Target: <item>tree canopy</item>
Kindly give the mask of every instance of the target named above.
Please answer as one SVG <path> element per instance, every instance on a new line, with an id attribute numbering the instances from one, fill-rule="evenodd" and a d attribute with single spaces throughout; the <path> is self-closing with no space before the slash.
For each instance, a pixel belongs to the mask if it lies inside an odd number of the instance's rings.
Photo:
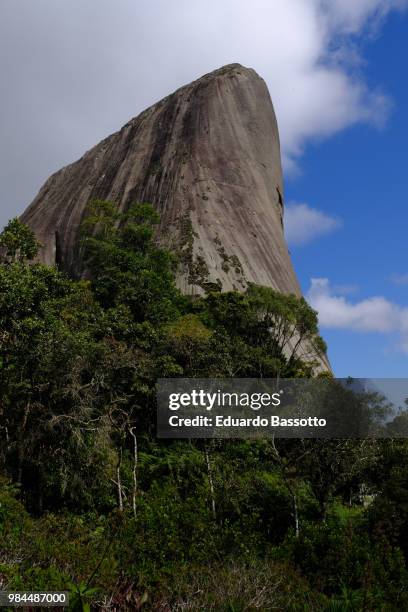
<path id="1" fill-rule="evenodd" d="M 10 590 L 70 589 L 74 610 L 86 610 L 89 601 L 101 609 L 180 609 L 184 601 L 190 610 L 245 610 L 255 601 L 259 609 L 317 609 L 392 609 L 408 605 L 406 480 L 406 442 L 262 440 L 160 441 L 155 436 L 155 386 L 158 377 L 313 377 L 313 359 L 326 348 L 318 333 L 317 316 L 304 299 L 282 295 L 266 287 L 251 286 L 246 292 L 210 292 L 194 299 L 182 295 L 175 285 L 176 256 L 154 243 L 154 228 L 159 219 L 151 205 L 138 203 L 121 213 L 111 201 L 92 201 L 82 227 L 83 280 L 69 278 L 62 270 L 35 262 L 38 244 L 32 232 L 15 218 L 0 235 L 0 534 L 0 583 Z"/>

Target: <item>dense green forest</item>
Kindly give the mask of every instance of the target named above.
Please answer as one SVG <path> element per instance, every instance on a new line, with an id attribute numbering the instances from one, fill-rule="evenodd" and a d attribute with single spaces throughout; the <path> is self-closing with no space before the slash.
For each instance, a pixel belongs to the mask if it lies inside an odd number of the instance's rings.
<path id="1" fill-rule="evenodd" d="M 313 377 L 313 362 L 285 349 L 293 338 L 304 340 L 318 352 L 326 348 L 318 333 L 316 314 L 303 299 L 281 295 L 268 288 L 252 286 L 244 293 L 213 291 L 202 297 L 184 297 L 173 282 L 178 257 L 155 245 L 153 229 L 159 218 L 150 205 L 136 204 L 125 214 L 119 214 L 112 203 L 97 200 L 90 205 L 78 247 L 84 271 L 80 280 L 70 278 L 58 269 L 34 262 L 38 246 L 30 229 L 13 219 L 0 236 L 0 590 L 69 590 L 72 610 L 209 610 L 236 612 L 247 610 L 408 610 L 408 446 L 405 440 L 213 440 L 181 441 L 156 439 L 155 385 L 158 377 Z"/>

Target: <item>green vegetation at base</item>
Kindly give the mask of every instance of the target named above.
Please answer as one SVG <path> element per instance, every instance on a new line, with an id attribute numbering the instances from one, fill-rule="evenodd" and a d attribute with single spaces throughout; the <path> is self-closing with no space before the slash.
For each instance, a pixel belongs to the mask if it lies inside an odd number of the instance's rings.
<path id="1" fill-rule="evenodd" d="M 175 256 L 154 244 L 154 226 L 159 218 L 149 205 L 137 204 L 121 215 L 111 202 L 93 201 L 84 222 L 81 249 L 85 281 L 68 278 L 62 271 L 33 262 L 38 246 L 30 230 L 14 219 L 0 237 L 0 586 L 12 590 L 70 590 L 73 609 L 160 610 L 391 610 L 408 608 L 408 446 L 404 440 L 364 441 L 273 440 L 249 441 L 158 441 L 155 436 L 155 385 L 158 377 L 307 377 L 313 375 L 313 362 L 300 355 L 300 344 L 309 346 L 312 354 L 326 349 L 318 334 L 316 314 L 304 300 L 279 294 L 268 288 L 251 286 L 245 293 L 211 293 L 194 299 L 181 295 L 174 284 Z"/>

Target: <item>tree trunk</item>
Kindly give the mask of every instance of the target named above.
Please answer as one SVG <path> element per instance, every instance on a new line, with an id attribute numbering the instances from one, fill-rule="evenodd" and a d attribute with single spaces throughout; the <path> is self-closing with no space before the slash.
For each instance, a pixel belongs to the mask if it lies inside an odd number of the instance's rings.
<path id="1" fill-rule="evenodd" d="M 117 480 L 118 498 L 118 502 L 119 510 L 123 512 L 123 496 L 122 489 L 120 472 L 122 460 L 122 449 L 120 449 L 119 462 L 118 460 L 117 471 Z"/>
<path id="2" fill-rule="evenodd" d="M 18 440 L 17 455 L 17 485 L 21 488 L 22 482 L 23 463 L 25 456 L 25 431 L 31 405 L 29 401 L 26 406 L 24 410 L 23 418 L 21 426 L 19 430 Z"/>
<path id="3" fill-rule="evenodd" d="M 133 485 L 132 502 L 133 514 L 136 519 L 136 508 L 137 486 L 137 475 L 138 457 L 138 453 L 137 438 L 135 432 L 134 434 L 135 427 L 131 427 L 129 430 L 133 438 L 134 442 L 134 451 L 133 474 Z"/>
<path id="4" fill-rule="evenodd" d="M 215 500 L 214 487 L 212 473 L 212 469 L 209 455 L 207 445 L 205 445 L 205 453 L 207 468 L 209 482 L 211 498 L 211 504 L 214 521 L 216 521 L 216 509 Z"/>
<path id="5" fill-rule="evenodd" d="M 293 492 L 292 494 L 292 498 L 293 512 L 295 527 L 295 532 L 296 538 L 299 537 L 299 518 L 298 513 L 297 500 L 296 496 Z"/>

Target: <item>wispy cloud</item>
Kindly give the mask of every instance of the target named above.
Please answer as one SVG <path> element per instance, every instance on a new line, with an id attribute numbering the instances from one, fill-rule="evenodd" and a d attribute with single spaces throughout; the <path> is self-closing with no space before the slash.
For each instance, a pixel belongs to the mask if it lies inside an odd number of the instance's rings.
<path id="1" fill-rule="evenodd" d="M 337 294 L 338 295 L 349 295 L 358 292 L 359 288 L 357 285 L 351 284 L 337 284 L 339 285 L 334 285 L 332 288 L 333 293 Z"/>
<path id="2" fill-rule="evenodd" d="M 326 13 L 328 24 L 332 28 L 345 34 L 354 34 L 364 28 L 369 28 L 370 32 L 375 32 L 389 12 L 393 10 L 404 10 L 408 5 L 408 0 L 318 0 L 322 10 Z"/>
<path id="3" fill-rule="evenodd" d="M 289 244 L 297 246 L 306 244 L 318 238 L 328 234 L 340 228 L 342 224 L 341 220 L 309 206 L 303 203 L 290 202 L 285 209 L 284 225 L 286 238 Z"/>
<path id="4" fill-rule="evenodd" d="M 347 300 L 344 296 L 336 295 L 327 278 L 312 278 L 307 298 L 312 307 L 318 312 L 320 326 L 326 328 L 343 329 L 362 332 L 377 332 L 385 334 L 398 333 L 400 337 L 399 346 L 404 352 L 408 352 L 408 307 L 402 307 L 381 296 L 376 296 L 353 303 Z"/>
<path id="5" fill-rule="evenodd" d="M 395 273 L 390 277 L 391 282 L 397 285 L 408 285 L 408 273 L 401 274 Z"/>

